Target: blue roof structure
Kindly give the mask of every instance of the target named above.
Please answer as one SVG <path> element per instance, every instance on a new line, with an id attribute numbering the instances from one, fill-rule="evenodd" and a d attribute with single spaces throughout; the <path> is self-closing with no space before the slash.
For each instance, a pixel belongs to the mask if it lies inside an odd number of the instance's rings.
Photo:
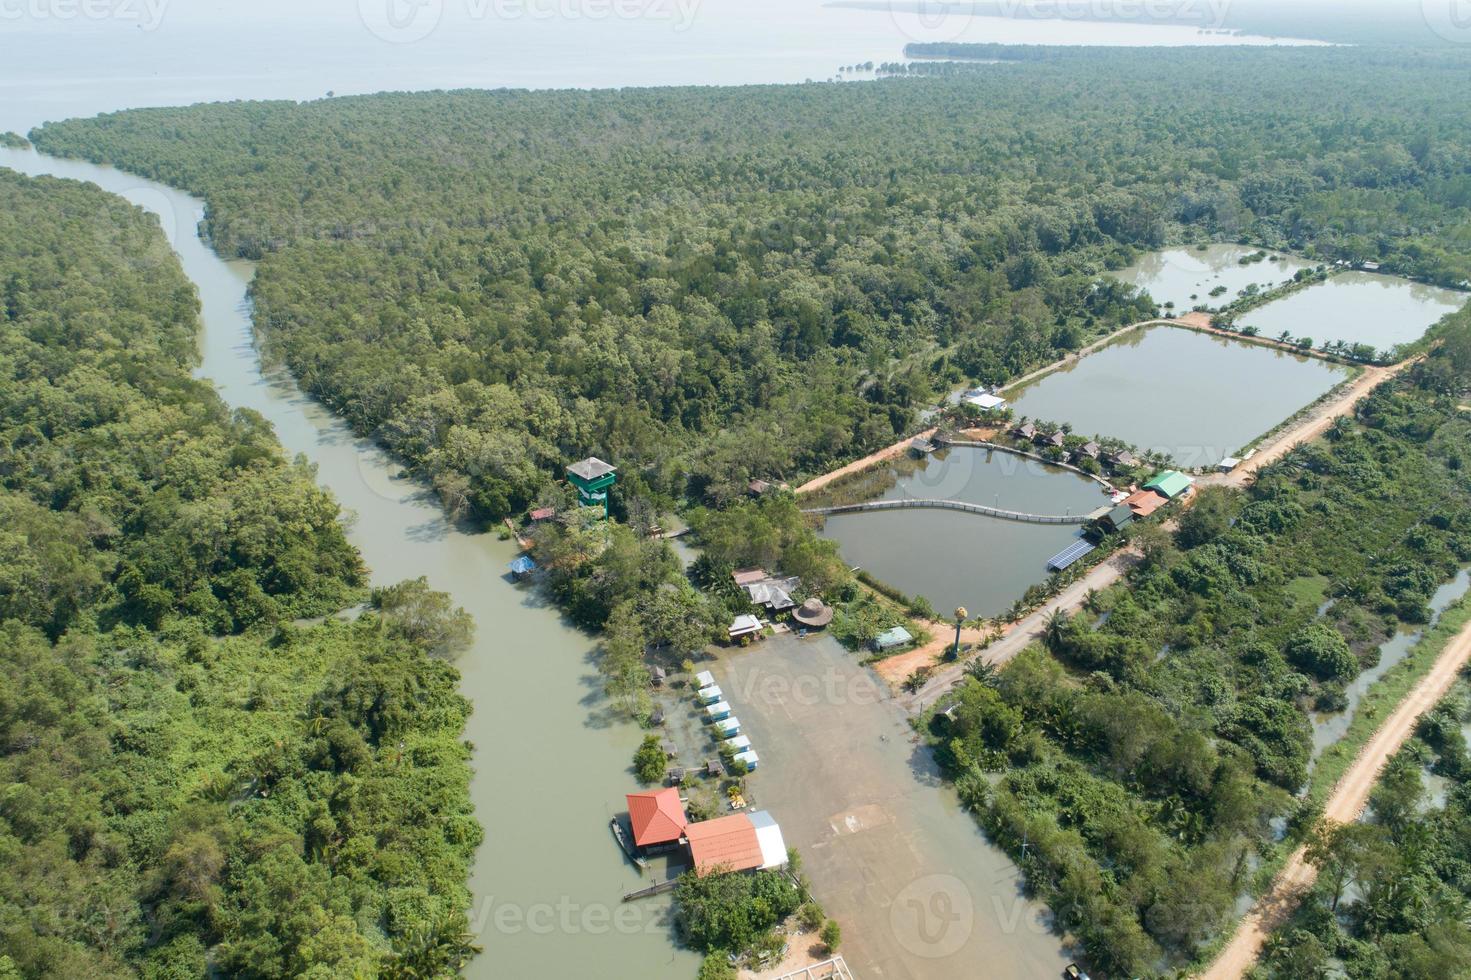
<path id="1" fill-rule="evenodd" d="M 1050 571 L 1061 572 L 1094 550 L 1097 546 L 1085 540 L 1078 540 L 1066 549 L 1048 560 L 1047 566 Z"/>
<path id="2" fill-rule="evenodd" d="M 512 573 L 516 575 L 525 575 L 535 570 L 537 566 L 531 557 L 523 555 L 512 561 L 509 566 Z"/>

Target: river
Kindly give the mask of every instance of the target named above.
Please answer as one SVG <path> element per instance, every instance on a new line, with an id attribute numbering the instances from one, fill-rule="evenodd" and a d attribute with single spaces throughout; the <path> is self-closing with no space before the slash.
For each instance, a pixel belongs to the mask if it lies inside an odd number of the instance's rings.
<path id="1" fill-rule="evenodd" d="M 643 733 L 608 709 L 592 659 L 593 642 L 535 596 L 507 581 L 513 544 L 450 525 L 430 492 L 402 476 L 398 465 L 303 393 L 285 371 L 263 371 L 253 339 L 247 291 L 254 264 L 220 258 L 195 234 L 204 204 L 182 192 L 112 168 L 0 147 L 0 167 L 91 182 L 156 214 L 202 301 L 199 376 L 211 381 L 229 406 L 261 412 L 288 453 L 304 455 L 347 513 L 349 538 L 361 552 L 376 586 L 422 575 L 475 617 L 474 645 L 458 660 L 462 691 L 475 705 L 464 736 L 476 747 L 471 795 L 486 836 L 471 872 L 471 929 L 485 950 L 464 972 L 469 978 L 594 976 L 610 980 L 693 977 L 699 957 L 674 942 L 667 897 L 623 905 L 620 895 L 644 882 L 618 851 L 606 826 L 634 785 L 630 758 Z M 913 853 L 949 875 L 919 877 L 918 864 L 899 861 L 846 867 L 815 884 L 819 897 L 844 913 L 845 925 L 867 933 L 854 945 L 876 959 L 849 963 L 859 976 L 928 977 L 958 956 L 1009 964 L 1007 976 L 1055 976 L 1062 942 L 1043 927 L 1044 911 L 1021 897 L 1007 858 L 987 842 L 927 769 L 875 764 L 881 784 L 848 787 L 892 807 L 894 824 Z M 936 948 L 916 939 L 918 929 L 886 904 L 912 900 L 916 889 L 956 882 L 976 910 L 962 941 L 936 962 Z M 813 870 L 834 868 L 812 822 L 833 800 L 800 795 L 772 800 L 791 807 L 796 838 L 822 849 Z M 858 709 L 827 704 L 874 744 L 894 734 L 895 716 L 868 699 Z M 878 687 L 866 671 L 844 662 L 853 682 Z M 794 755 L 782 786 L 793 782 L 803 761 Z M 848 890 L 854 875 L 867 883 L 861 900 Z"/>
<path id="2" fill-rule="evenodd" d="M 564 624 L 559 614 L 507 580 L 507 564 L 515 553 L 513 544 L 450 526 L 430 493 L 398 475 L 399 466 L 308 397 L 282 372 L 263 373 L 253 341 L 246 290 L 254 269 L 250 262 L 222 260 L 194 234 L 203 203 L 174 189 L 106 167 L 0 148 L 0 165 L 20 171 L 90 181 L 157 214 L 203 304 L 198 375 L 213 382 L 229 406 L 257 410 L 271 423 L 288 454 L 304 454 L 317 468 L 317 477 L 350 514 L 349 536 L 371 570 L 375 586 L 423 575 L 473 615 L 477 626 L 474 644 L 459 660 L 463 692 L 475 705 L 464 736 L 476 746 L 472 799 L 486 835 L 469 880 L 475 899 L 470 926 L 487 952 L 466 969 L 467 977 L 693 977 L 699 958 L 673 944 L 666 901 L 621 905 L 620 896 L 640 880 L 616 847 L 606 825 L 634 785 L 629 766 L 641 732 L 608 712 L 594 666 L 590 638 Z"/>

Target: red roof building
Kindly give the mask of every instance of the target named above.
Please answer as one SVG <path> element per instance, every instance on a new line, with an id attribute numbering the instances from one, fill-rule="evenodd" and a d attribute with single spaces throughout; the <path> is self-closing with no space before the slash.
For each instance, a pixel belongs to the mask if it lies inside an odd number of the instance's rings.
<path id="1" fill-rule="evenodd" d="M 703 874 L 716 870 L 741 871 L 760 868 L 766 863 L 755 826 L 746 814 L 740 813 L 690 825 L 685 829 L 696 873 Z"/>
<path id="2" fill-rule="evenodd" d="M 1128 506 L 1136 516 L 1142 518 L 1148 516 L 1169 502 L 1167 498 L 1150 490 L 1139 490 L 1124 499 L 1122 503 Z"/>
<path id="3" fill-rule="evenodd" d="M 555 517 L 556 511 L 552 508 L 541 508 L 530 511 L 529 517 L 534 522 L 540 522 L 548 520 Z"/>
<path id="4" fill-rule="evenodd" d="M 681 804 L 677 787 L 668 787 L 660 790 L 626 795 L 635 844 L 639 847 L 658 845 L 678 841 L 684 834 L 688 825 L 688 819 Z"/>

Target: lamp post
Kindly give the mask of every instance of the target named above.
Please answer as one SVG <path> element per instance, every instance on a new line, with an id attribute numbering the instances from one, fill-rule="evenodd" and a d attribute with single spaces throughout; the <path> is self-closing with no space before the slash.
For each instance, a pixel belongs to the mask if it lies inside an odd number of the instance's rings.
<path id="1" fill-rule="evenodd" d="M 960 606 L 955 609 L 956 630 L 953 654 L 953 659 L 958 660 L 960 656 L 961 648 L 961 630 L 963 621 L 969 616 L 966 607 Z"/>

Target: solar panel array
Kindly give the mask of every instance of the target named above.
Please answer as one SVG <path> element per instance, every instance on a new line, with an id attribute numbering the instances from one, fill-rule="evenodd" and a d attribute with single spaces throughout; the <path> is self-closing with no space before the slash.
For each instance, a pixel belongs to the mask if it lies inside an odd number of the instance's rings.
<path id="1" fill-rule="evenodd" d="M 1061 571 L 1067 568 L 1095 549 L 1095 545 L 1085 540 L 1079 540 L 1049 560 L 1046 566 L 1053 571 Z"/>

